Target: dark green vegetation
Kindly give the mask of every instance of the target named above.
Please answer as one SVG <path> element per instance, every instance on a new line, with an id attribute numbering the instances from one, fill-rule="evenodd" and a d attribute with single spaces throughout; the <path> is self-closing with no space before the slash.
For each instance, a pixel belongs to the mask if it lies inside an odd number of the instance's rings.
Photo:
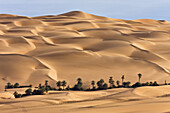
<path id="1" fill-rule="evenodd" d="M 26 85 L 22 86 L 24 85 L 20 86 L 19 83 L 11 84 L 9 81 L 5 87 L 5 89 L 17 88 L 21 88 L 32 87 L 32 85 Z"/>
<path id="2" fill-rule="evenodd" d="M 166 85 L 170 85 L 170 83 L 168 84 L 165 79 L 165 83 L 163 84 L 158 84 L 156 81 L 152 82 L 141 83 L 142 74 L 139 73 L 138 76 L 138 82 L 135 83 L 131 85 L 131 82 L 129 81 L 125 81 L 125 77 L 123 74 L 121 77 L 122 82 L 118 81 L 117 79 L 116 83 L 111 76 L 109 79 L 107 84 L 104 80 L 105 79 L 100 79 L 99 81 L 95 82 L 96 81 L 91 81 L 91 87 L 87 88 L 89 89 L 84 89 L 83 87 L 83 83 L 81 78 L 78 78 L 76 83 L 73 87 L 67 86 L 67 82 L 65 80 L 63 81 L 59 81 L 56 83 L 56 87 L 58 88 L 53 88 L 48 84 L 48 80 L 46 80 L 44 85 L 40 84 L 39 85 L 39 86 L 34 88 L 34 90 L 31 89 L 32 85 L 27 86 L 27 87 L 31 87 L 24 92 L 26 93 L 22 95 L 15 91 L 14 94 L 15 98 L 19 98 L 24 96 L 35 95 L 40 95 L 47 94 L 49 90 L 62 91 L 66 91 L 70 90 L 75 91 L 90 91 L 103 90 L 117 88 L 135 88 L 145 86 L 155 86 Z M 7 85 L 5 87 L 5 91 L 9 88 L 21 88 L 24 86 L 20 86 L 19 83 L 15 83 L 14 85 L 11 85 L 11 83 L 7 83 Z"/>

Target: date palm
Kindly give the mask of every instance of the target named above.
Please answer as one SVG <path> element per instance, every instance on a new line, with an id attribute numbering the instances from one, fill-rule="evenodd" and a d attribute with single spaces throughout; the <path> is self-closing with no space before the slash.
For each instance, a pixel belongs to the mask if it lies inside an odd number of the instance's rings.
<path id="1" fill-rule="evenodd" d="M 14 86 L 14 88 L 18 88 L 19 87 L 19 83 L 15 83 Z"/>
<path id="2" fill-rule="evenodd" d="M 110 77 L 109 81 L 111 89 L 113 86 L 114 82 L 112 77 Z"/>
<path id="3" fill-rule="evenodd" d="M 116 81 L 118 88 L 120 85 L 120 81 Z"/>
<path id="4" fill-rule="evenodd" d="M 79 77 L 77 80 L 78 83 L 77 84 L 81 83 L 82 81 L 81 77 L 80 79 Z"/>
<path id="5" fill-rule="evenodd" d="M 139 82 L 139 84 L 142 76 L 142 74 L 141 73 L 138 74 Z"/>
<path id="6" fill-rule="evenodd" d="M 45 80 L 45 85 L 47 88 L 48 84 L 48 80 Z"/>
<path id="7" fill-rule="evenodd" d="M 7 88 L 11 88 L 11 86 L 12 86 L 10 82 L 7 83 Z"/>
<path id="8" fill-rule="evenodd" d="M 103 87 L 104 80 L 103 79 L 99 79 L 101 80 L 97 82 L 98 88 L 98 89 L 102 89 Z"/>
<path id="9" fill-rule="evenodd" d="M 58 81 L 56 84 L 58 88 L 59 86 L 59 89 L 61 89 L 61 85 L 62 85 L 61 81 Z"/>
<path id="10" fill-rule="evenodd" d="M 122 80 L 122 86 L 125 78 L 125 77 L 123 74 L 121 78 Z"/>
<path id="11" fill-rule="evenodd" d="M 91 84 L 94 90 L 95 86 L 95 81 L 92 81 Z"/>
<path id="12" fill-rule="evenodd" d="M 63 86 L 63 90 L 64 90 L 64 86 L 65 87 L 67 83 L 64 79 L 64 81 L 62 81 L 61 86 Z"/>

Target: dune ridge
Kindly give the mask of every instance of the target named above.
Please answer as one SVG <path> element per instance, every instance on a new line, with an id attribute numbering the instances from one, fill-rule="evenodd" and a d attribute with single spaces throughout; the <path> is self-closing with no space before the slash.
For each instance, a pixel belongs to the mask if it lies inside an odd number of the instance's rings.
<path id="1" fill-rule="evenodd" d="M 136 82 L 138 72 L 143 74 L 142 82 L 155 80 L 159 82 L 163 82 L 166 80 L 170 82 L 170 53 L 168 48 L 170 47 L 169 40 L 170 42 L 170 22 L 163 20 L 142 19 L 134 20 L 115 19 L 89 14 L 79 11 L 70 12 L 58 15 L 49 15 L 34 17 L 18 16 L 20 15 L 2 14 L 0 16 L 0 63 L 1 61 L 0 70 L 0 88 L 2 89 L 7 81 L 14 82 L 20 82 L 24 84 L 31 84 L 36 85 L 45 80 L 48 79 L 53 86 L 57 80 L 67 80 L 72 85 L 77 77 L 81 77 L 85 82 L 102 78 L 106 79 L 110 76 L 113 76 L 115 80 L 120 80 L 120 75 L 125 74 L 127 80 L 134 82 Z M 25 68 L 19 68 L 25 65 Z"/>

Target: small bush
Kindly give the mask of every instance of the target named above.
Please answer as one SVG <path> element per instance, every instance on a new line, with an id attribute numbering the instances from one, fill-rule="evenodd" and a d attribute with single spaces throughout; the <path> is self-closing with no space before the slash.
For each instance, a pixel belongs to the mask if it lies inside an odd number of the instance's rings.
<path id="1" fill-rule="evenodd" d="M 20 93 L 19 95 L 17 91 L 16 91 L 12 94 L 16 97 L 14 98 L 21 98 L 22 96 Z"/>
<path id="2" fill-rule="evenodd" d="M 141 82 L 137 82 L 131 86 L 134 88 L 139 87 L 143 86 L 139 83 Z"/>
<path id="3" fill-rule="evenodd" d="M 30 88 L 25 91 L 26 95 L 31 95 L 32 93 L 32 89 Z"/>

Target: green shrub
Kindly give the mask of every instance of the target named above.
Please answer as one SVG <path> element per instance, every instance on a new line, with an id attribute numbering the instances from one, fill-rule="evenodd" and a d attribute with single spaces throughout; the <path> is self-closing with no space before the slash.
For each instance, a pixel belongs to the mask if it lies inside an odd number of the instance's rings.
<path id="1" fill-rule="evenodd" d="M 32 89 L 30 88 L 25 91 L 26 95 L 31 95 L 32 93 Z"/>
<path id="2" fill-rule="evenodd" d="M 19 95 L 17 91 L 16 91 L 12 94 L 16 97 L 14 98 L 21 98 L 22 95 L 20 93 Z"/>
<path id="3" fill-rule="evenodd" d="M 15 83 L 14 86 L 14 88 L 19 88 L 19 83 Z"/>

